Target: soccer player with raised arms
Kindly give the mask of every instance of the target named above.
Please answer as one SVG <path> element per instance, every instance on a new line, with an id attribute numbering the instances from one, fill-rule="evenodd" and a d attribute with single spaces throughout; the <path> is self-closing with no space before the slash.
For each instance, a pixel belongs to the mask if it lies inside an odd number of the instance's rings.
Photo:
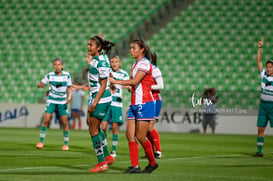
<path id="1" fill-rule="evenodd" d="M 48 73 L 37 86 L 40 88 L 44 88 L 44 84 L 49 84 L 49 95 L 48 95 L 44 117 L 44 120 L 41 127 L 40 132 L 40 140 L 38 144 L 37 142 L 36 148 L 41 149 L 44 147 L 44 143 L 47 131 L 48 124 L 49 124 L 53 113 L 56 109 L 59 113 L 61 121 L 63 127 L 64 143 L 62 150 L 69 150 L 69 132 L 68 117 L 69 113 L 67 104 L 70 102 L 71 98 L 71 88 L 72 84 L 71 77 L 69 73 L 63 70 L 64 63 L 63 62 L 60 58 L 56 58 L 53 62 L 54 67 L 55 71 L 53 72 Z"/>
<path id="2" fill-rule="evenodd" d="M 271 59 L 266 62 L 266 66 L 265 70 L 263 67 L 262 60 L 262 48 L 264 44 L 264 40 L 262 38 L 261 40 L 258 44 L 257 61 L 257 63 L 259 74 L 261 78 L 261 96 L 259 109 L 258 113 L 257 128 L 258 126 L 257 144 L 258 152 L 253 156 L 258 157 L 263 157 L 264 134 L 265 129 L 269 121 L 271 127 L 273 127 L 273 60 Z"/>

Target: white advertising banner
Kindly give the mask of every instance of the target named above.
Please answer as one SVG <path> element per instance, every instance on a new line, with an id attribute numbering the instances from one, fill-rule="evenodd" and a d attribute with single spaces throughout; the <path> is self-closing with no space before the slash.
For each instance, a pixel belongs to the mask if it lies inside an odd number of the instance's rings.
<path id="1" fill-rule="evenodd" d="M 256 127 L 258 111 L 256 110 L 248 110 L 233 108 L 231 109 L 227 108 L 221 108 L 217 109 L 216 122 L 216 126 L 215 133 L 226 134 L 257 134 L 257 125 Z M 203 130 L 202 125 L 203 114 L 202 109 L 165 109 L 163 108 L 159 119 L 155 126 L 158 131 L 189 132 L 198 132 L 202 133 Z M 266 129 L 265 134 L 269 135 L 273 135 L 273 131 L 270 127 L 269 122 Z M 207 133 L 211 133 L 211 129 L 208 125 Z"/>
<path id="2" fill-rule="evenodd" d="M 0 127 L 18 127 L 33 128 L 39 125 L 45 106 L 46 105 L 36 104 L 5 104 L 1 103 L 0 106 Z"/>
<path id="3" fill-rule="evenodd" d="M 41 124 L 43 120 L 43 116 L 45 109 L 46 104 L 5 104 L 1 103 L 0 106 L 0 127 L 12 127 L 33 128 L 37 128 L 41 127 Z M 50 128 L 60 128 L 59 120 L 56 117 L 54 112 L 52 118 L 50 125 Z M 86 116 L 85 114 L 82 118 L 83 126 L 82 125 L 83 130 L 88 128 L 86 124 Z M 83 109 L 87 111 L 87 108 Z"/>
<path id="4" fill-rule="evenodd" d="M 39 128 L 41 124 L 45 107 L 45 104 L 8 104 L 0 103 L 0 127 L 10 127 L 33 128 Z M 203 114 L 201 110 L 195 109 L 167 109 L 163 108 L 161 111 L 160 117 L 158 121 L 155 126 L 158 131 L 171 132 L 202 132 L 202 122 Z M 215 133 L 226 134 L 257 134 L 257 129 L 256 125 L 257 117 L 257 111 L 230 109 L 218 109 L 217 112 L 216 129 Z M 55 119 L 55 115 L 53 113 L 53 118 L 50 125 L 50 128 L 60 128 L 59 121 Z M 82 129 L 88 129 L 86 122 L 86 114 L 81 117 L 82 121 Z M 124 109 L 124 120 L 125 124 L 120 127 L 120 130 L 126 130 L 126 115 L 127 109 Z M 271 135 L 273 134 L 272 129 L 268 126 L 265 133 Z M 210 133 L 210 129 L 208 126 L 207 133 Z M 86 105 L 83 110 L 87 110 Z M 72 121 L 70 119 L 70 124 Z"/>

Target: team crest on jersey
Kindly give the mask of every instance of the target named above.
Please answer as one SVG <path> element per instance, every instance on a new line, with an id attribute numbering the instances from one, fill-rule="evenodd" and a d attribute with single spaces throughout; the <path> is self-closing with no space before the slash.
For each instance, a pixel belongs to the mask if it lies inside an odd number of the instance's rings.
<path id="1" fill-rule="evenodd" d="M 102 66 L 105 67 L 106 66 L 106 62 L 102 62 Z"/>

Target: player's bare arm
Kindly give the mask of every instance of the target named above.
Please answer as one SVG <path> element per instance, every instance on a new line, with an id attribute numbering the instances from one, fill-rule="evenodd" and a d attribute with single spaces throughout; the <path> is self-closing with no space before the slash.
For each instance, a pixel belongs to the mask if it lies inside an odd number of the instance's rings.
<path id="1" fill-rule="evenodd" d="M 262 61 L 262 54 L 261 56 L 262 52 L 262 48 L 264 43 L 264 39 L 262 37 L 260 42 L 259 40 L 258 46 L 257 59 L 257 61 L 258 71 L 261 72 L 263 68 Z"/>
<path id="2" fill-rule="evenodd" d="M 71 102 L 71 97 L 72 87 L 68 87 L 67 90 L 67 95 L 66 104 L 69 104 L 70 100 Z"/>
<path id="3" fill-rule="evenodd" d="M 141 80 L 145 77 L 146 73 L 147 72 L 139 71 L 138 71 L 136 75 L 133 79 L 125 80 L 116 80 L 112 77 L 109 77 L 110 82 L 113 83 L 119 84 L 125 86 L 134 86 L 138 84 L 140 84 L 138 83 L 142 81 Z"/>

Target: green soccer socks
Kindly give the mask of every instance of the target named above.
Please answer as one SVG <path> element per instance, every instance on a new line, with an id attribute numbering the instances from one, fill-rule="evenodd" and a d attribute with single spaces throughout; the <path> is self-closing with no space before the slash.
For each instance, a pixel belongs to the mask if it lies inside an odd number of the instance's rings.
<path id="1" fill-rule="evenodd" d="M 257 137 L 257 144 L 258 152 L 261 154 L 263 154 L 263 149 L 264 141 L 264 137 Z"/>
<path id="2" fill-rule="evenodd" d="M 108 147 L 107 142 L 106 136 L 102 129 L 100 129 L 99 134 L 99 135 L 101 138 L 102 145 L 104 156 L 104 157 L 108 157 L 106 156 L 110 155 Z"/>
<path id="3" fill-rule="evenodd" d="M 116 152 L 119 138 L 119 135 L 117 134 L 113 134 L 112 137 L 112 151 Z"/>
<path id="4" fill-rule="evenodd" d="M 40 142 L 44 144 L 45 137 L 47 132 L 47 127 L 42 126 L 40 130 Z"/>
<path id="5" fill-rule="evenodd" d="M 64 139 L 64 145 L 67 145 L 68 147 L 69 143 L 69 131 L 63 131 Z"/>
<path id="6" fill-rule="evenodd" d="M 91 135 L 92 144 L 93 142 L 93 147 L 95 151 L 98 161 L 98 163 L 104 162 L 105 161 L 104 154 L 102 147 L 102 143 L 101 138 L 99 134 L 96 135 L 92 136 Z"/>

